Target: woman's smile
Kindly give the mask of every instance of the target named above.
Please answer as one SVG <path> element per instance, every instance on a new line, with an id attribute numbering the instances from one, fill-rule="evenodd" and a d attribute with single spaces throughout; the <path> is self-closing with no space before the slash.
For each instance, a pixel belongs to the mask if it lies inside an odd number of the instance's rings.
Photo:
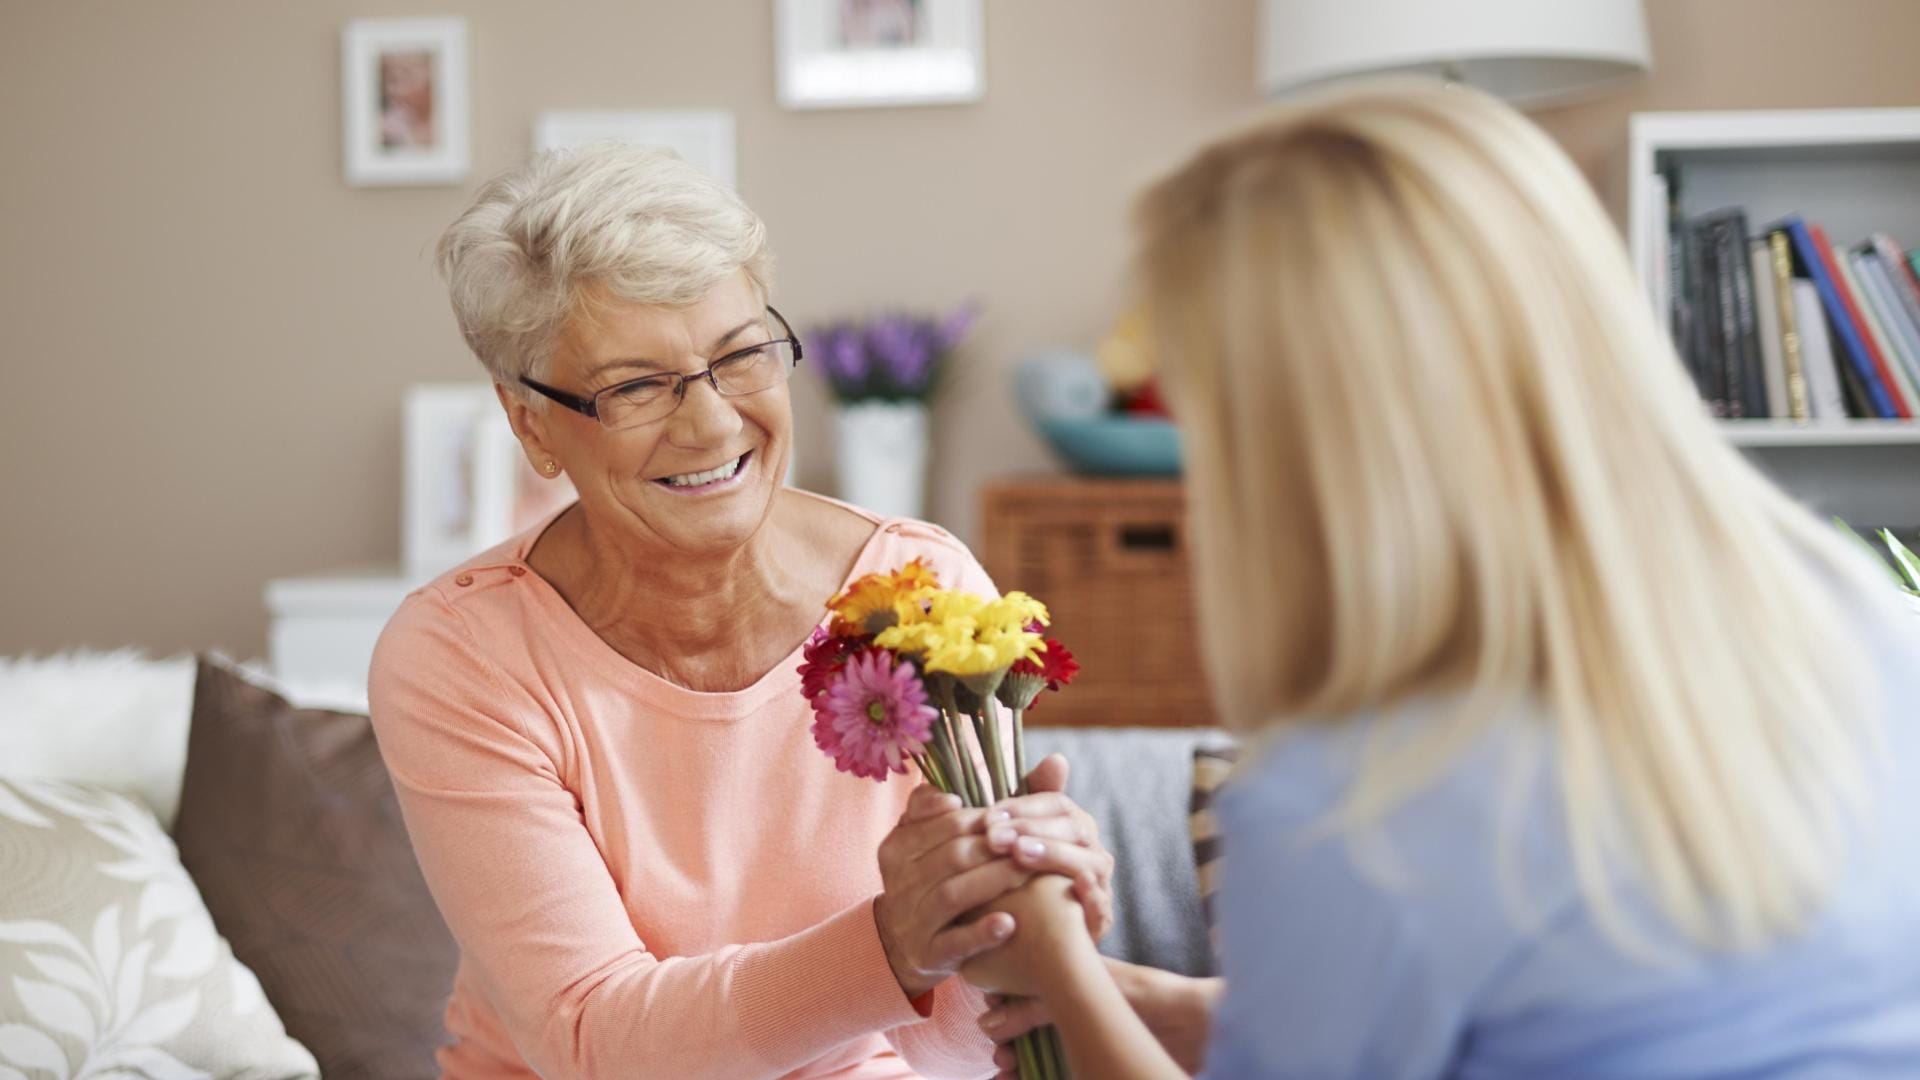
<path id="1" fill-rule="evenodd" d="M 676 494 L 689 495 L 716 492 L 737 487 L 746 473 L 748 465 L 753 457 L 753 451 L 749 451 L 737 457 L 702 471 L 675 474 L 652 479 L 653 483 Z"/>

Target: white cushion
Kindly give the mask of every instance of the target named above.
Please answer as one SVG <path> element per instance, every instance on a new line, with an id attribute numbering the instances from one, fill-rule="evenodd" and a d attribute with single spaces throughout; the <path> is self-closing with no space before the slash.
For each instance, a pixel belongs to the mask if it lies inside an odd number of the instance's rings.
<path id="1" fill-rule="evenodd" d="M 170 831 L 179 803 L 192 705 L 195 664 L 191 656 L 152 661 L 133 649 L 110 652 L 79 651 L 42 658 L 0 659 L 0 777 L 64 779 L 132 792 Z"/>

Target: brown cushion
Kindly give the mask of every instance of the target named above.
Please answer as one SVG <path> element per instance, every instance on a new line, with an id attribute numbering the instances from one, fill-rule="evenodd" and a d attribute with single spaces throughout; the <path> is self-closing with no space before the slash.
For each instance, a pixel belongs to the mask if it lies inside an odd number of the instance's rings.
<path id="1" fill-rule="evenodd" d="M 1213 894 L 1219 883 L 1221 848 L 1218 822 L 1214 810 L 1216 795 L 1240 757 L 1239 746 L 1201 746 L 1194 751 L 1194 764 L 1189 823 L 1203 916 L 1209 935 L 1216 937 Z"/>
<path id="2" fill-rule="evenodd" d="M 432 1054 L 443 1039 L 442 1015 L 457 961 L 457 950 L 422 880 L 369 721 L 364 715 L 294 708 L 274 693 L 212 661 L 199 662 L 181 805 L 174 836 L 180 855 L 237 958 L 254 971 L 289 1033 L 311 1050 L 328 1080 L 363 1077 L 391 1080 L 439 1076 Z"/>

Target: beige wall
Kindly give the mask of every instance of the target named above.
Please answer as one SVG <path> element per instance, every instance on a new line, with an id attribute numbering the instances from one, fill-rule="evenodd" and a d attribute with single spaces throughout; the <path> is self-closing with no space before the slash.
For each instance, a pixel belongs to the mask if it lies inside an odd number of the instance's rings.
<path id="1" fill-rule="evenodd" d="M 82 644 L 262 651 L 265 623 L 258 591 L 272 576 L 398 557 L 399 401 L 407 383 L 474 377 L 425 254 L 474 182 L 525 153 L 534 114 L 546 107 L 726 107 L 738 113 L 741 190 L 769 222 L 780 259 L 779 303 L 801 322 L 887 302 L 939 307 L 976 294 L 988 307 L 967 366 L 940 410 L 934 515 L 972 536 L 974 491 L 985 477 L 1048 466 L 1045 453 L 1006 408 L 1005 366 L 1027 348 L 1093 339 L 1114 314 L 1129 192 L 1201 136 L 1252 107 L 1254 0 L 988 0 L 988 100 L 972 107 L 793 113 L 775 107 L 767 0 L 470 2 L 453 6 L 0 0 L 0 323 L 6 327 L 0 445 L 0 654 Z M 1544 116 L 1618 208 L 1624 201 L 1624 114 L 1638 108 L 1915 104 L 1920 95 L 1911 46 L 1920 36 L 1920 5 L 1906 0 L 1650 0 L 1658 73 L 1613 98 Z M 350 16 L 465 14 L 473 37 L 475 172 L 452 189 L 351 189 L 340 181 L 337 32 Z M 804 483 L 829 485 L 825 401 L 810 383 L 800 395 Z"/>

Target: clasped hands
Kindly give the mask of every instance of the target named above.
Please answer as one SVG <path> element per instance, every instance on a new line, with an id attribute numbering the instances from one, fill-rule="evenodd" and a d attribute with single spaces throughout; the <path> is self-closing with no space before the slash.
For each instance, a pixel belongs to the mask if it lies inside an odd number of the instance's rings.
<path id="1" fill-rule="evenodd" d="M 1026 993 L 1024 967 L 1034 951 L 1028 946 L 1065 920 L 1089 947 L 1111 927 L 1113 857 L 1102 847 L 1094 820 L 1064 794 L 1068 773 L 1066 758 L 1052 754 L 1028 774 L 1028 795 L 1007 799 L 987 808 L 965 808 L 958 798 L 924 785 L 915 791 L 900 822 L 879 847 L 883 892 L 875 901 L 875 919 L 890 964 L 904 992 L 916 998 L 957 972 L 983 987 L 1009 993 Z M 1022 937 L 1020 948 L 999 948 L 1017 935 Z"/>

